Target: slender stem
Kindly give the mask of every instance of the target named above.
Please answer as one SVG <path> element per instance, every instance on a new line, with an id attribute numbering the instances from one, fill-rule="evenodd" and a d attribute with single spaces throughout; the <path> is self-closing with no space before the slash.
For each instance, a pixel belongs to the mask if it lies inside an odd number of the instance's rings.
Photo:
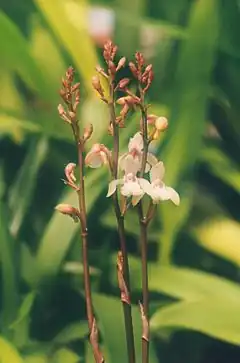
<path id="1" fill-rule="evenodd" d="M 142 363 L 149 363 L 149 303 L 148 280 L 147 249 L 147 231 L 148 221 L 144 215 L 142 201 L 140 201 L 138 205 L 138 210 L 140 229 L 141 258 L 142 272 L 142 283 L 143 305 L 143 312 L 142 317 L 143 323 L 142 346 Z M 145 171 L 147 159 L 148 149 L 147 119 L 146 109 L 144 105 L 144 98 L 140 88 L 141 99 L 142 101 L 141 106 L 142 120 L 141 118 L 142 124 L 143 148 L 142 164 L 140 173 L 140 177 L 143 177 Z M 146 326 L 145 321 L 147 324 L 147 332 L 146 330 Z"/>
<path id="2" fill-rule="evenodd" d="M 124 218 L 121 214 L 117 193 L 116 191 L 112 196 L 118 227 L 118 232 L 120 241 L 120 245 L 123 259 L 123 276 L 128 292 L 130 292 L 130 282 L 128 256 L 126 244 L 125 230 L 124 223 Z M 110 121 L 113 128 L 113 137 L 114 141 L 113 152 L 113 178 L 117 180 L 118 174 L 118 169 L 119 147 L 119 127 L 116 121 L 115 109 L 114 100 L 114 88 L 112 83 L 110 87 L 111 102 L 108 104 L 110 116 Z M 131 304 L 126 302 L 122 300 L 125 325 L 126 335 L 126 339 L 128 355 L 128 363 L 135 363 L 135 349 L 133 327 L 132 315 L 131 308 Z"/>
<path id="3" fill-rule="evenodd" d="M 90 342 L 92 346 L 93 353 L 96 363 L 103 363 L 104 359 L 98 345 L 98 333 L 95 319 L 93 309 L 92 297 L 91 292 L 91 287 L 89 266 L 88 249 L 88 237 L 87 220 L 86 207 L 85 194 L 84 171 L 84 144 L 80 136 L 79 128 L 77 121 L 72 127 L 77 147 L 78 155 L 79 179 L 79 188 L 77 192 L 79 204 L 80 220 L 81 231 L 82 249 L 82 256 L 84 276 L 84 285 L 87 315 L 90 337 Z"/>

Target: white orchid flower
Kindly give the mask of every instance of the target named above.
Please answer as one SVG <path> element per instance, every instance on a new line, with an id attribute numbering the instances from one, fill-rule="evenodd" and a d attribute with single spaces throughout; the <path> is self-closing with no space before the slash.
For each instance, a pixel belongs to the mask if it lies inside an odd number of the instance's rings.
<path id="1" fill-rule="evenodd" d="M 85 164 L 90 167 L 92 168 L 96 168 L 100 167 L 108 162 L 107 156 L 107 152 L 109 152 L 105 145 L 101 144 L 94 144 L 91 149 L 87 154 L 85 160 Z"/>
<path id="2" fill-rule="evenodd" d="M 136 176 L 139 166 L 138 161 L 131 155 L 127 155 L 125 161 L 124 177 L 120 179 L 113 180 L 109 183 L 109 187 L 107 197 L 111 196 L 116 190 L 118 185 L 121 185 L 120 193 L 125 197 L 134 197 L 133 205 L 136 205 L 137 203 L 141 198 L 144 194 L 144 192 L 141 187 L 139 183 L 141 179 Z"/>
<path id="3" fill-rule="evenodd" d="M 162 181 L 165 173 L 165 170 L 163 162 L 159 161 L 161 162 L 159 162 L 153 166 L 150 172 L 150 179 L 151 183 L 145 179 L 141 179 L 140 178 L 139 183 L 144 192 L 149 195 L 152 199 L 154 204 L 156 204 L 160 202 L 161 201 L 171 200 L 175 205 L 179 205 L 180 203 L 180 198 L 178 193 L 172 188 L 165 185 Z"/>
<path id="4" fill-rule="evenodd" d="M 143 147 L 143 139 L 142 134 L 139 132 L 135 134 L 133 138 L 130 138 L 130 140 L 128 146 L 128 152 L 123 154 L 119 159 L 119 164 L 120 170 L 125 170 L 125 165 L 126 159 L 130 153 L 130 156 L 131 154 L 138 164 L 138 168 L 137 172 L 141 170 L 142 163 Z M 151 153 L 147 153 L 147 161 L 145 171 L 146 173 L 149 172 L 150 168 L 158 162 L 157 158 Z"/>

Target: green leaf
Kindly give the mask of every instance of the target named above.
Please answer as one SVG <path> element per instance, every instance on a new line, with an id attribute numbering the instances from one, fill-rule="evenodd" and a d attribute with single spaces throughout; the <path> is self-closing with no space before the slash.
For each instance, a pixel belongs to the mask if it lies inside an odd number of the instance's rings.
<path id="1" fill-rule="evenodd" d="M 87 15 L 86 10 L 87 12 L 85 1 L 78 3 L 73 1 L 53 0 L 50 1 L 46 0 L 35 0 L 36 4 L 48 22 L 55 33 L 59 38 L 64 46 L 70 54 L 77 67 L 77 68 L 84 80 L 85 86 L 91 95 L 93 91 L 91 84 L 91 79 L 95 70 L 95 66 L 98 64 L 96 52 L 87 30 L 86 23 Z"/>
<path id="2" fill-rule="evenodd" d="M 79 356 L 71 350 L 67 348 L 61 348 L 55 353 L 53 359 L 52 358 L 52 363 L 79 363 Z"/>
<path id="3" fill-rule="evenodd" d="M 151 291 L 163 293 L 177 299 L 181 299 L 189 301 L 195 301 L 204 298 L 212 297 L 222 299 L 226 294 L 230 300 L 231 299 L 235 301 L 240 300 L 240 287 L 235 283 L 222 277 L 201 271 L 188 268 L 169 266 L 161 266 L 157 264 L 149 263 L 149 288 Z M 141 261 L 131 256 L 130 255 L 129 260 L 131 275 L 131 284 L 132 290 L 141 290 Z M 116 256 L 112 255 L 112 268 L 116 270 Z M 112 274 L 112 282 L 116 287 L 117 283 L 116 278 L 114 274 Z"/>
<path id="4" fill-rule="evenodd" d="M 1 337 L 0 338 L 0 362 L 3 363 L 23 363 L 23 359 L 22 359 L 17 351 L 8 341 Z"/>
<path id="5" fill-rule="evenodd" d="M 107 350 L 109 354 L 109 361 L 117 363 L 127 362 L 127 353 L 125 337 L 124 318 L 123 320 L 122 305 L 120 299 L 118 299 L 103 295 L 99 294 L 93 294 L 93 300 L 94 308 L 98 317 L 99 321 L 99 326 L 103 335 L 104 345 Z M 141 337 L 142 333 L 141 318 L 139 308 L 135 306 L 132 306 L 132 311 L 134 330 L 135 339 L 136 357 L 137 362 L 141 361 Z M 154 351 L 152 346 L 150 346 L 150 363 L 156 363 L 157 359 Z"/>
<path id="6" fill-rule="evenodd" d="M 63 329 L 54 339 L 54 343 L 55 342 L 59 344 L 66 344 L 72 342 L 72 341 L 86 338 L 88 334 L 88 324 L 85 322 L 77 322 L 70 324 Z"/>
<path id="7" fill-rule="evenodd" d="M 9 205 L 12 210 L 12 219 L 10 225 L 10 230 L 12 235 L 16 236 L 18 233 L 28 208 L 31 202 L 32 197 L 37 181 L 36 177 L 47 155 L 48 151 L 48 142 L 45 138 L 37 139 L 32 140 L 28 151 L 23 164 L 19 171 L 15 182 L 11 188 L 10 191 Z"/>
<path id="8" fill-rule="evenodd" d="M 240 246 L 239 242 L 240 236 L 240 225 L 238 222 L 225 218 L 227 219 L 219 219 L 211 220 L 195 228 L 193 231 L 194 234 L 201 246 L 205 248 L 211 252 L 239 266 L 240 266 Z"/>
<path id="9" fill-rule="evenodd" d="M 226 298 L 221 300 L 217 299 L 208 299 L 192 302 L 185 302 L 173 304 L 169 307 L 158 310 L 153 316 L 151 320 L 151 325 L 153 332 L 157 333 L 162 329 L 166 328 L 183 329 L 188 329 L 200 332 L 210 336 L 239 346 L 240 340 L 240 312 L 239 301 L 228 300 L 226 294 Z"/>
<path id="10" fill-rule="evenodd" d="M 208 96 L 208 92 L 217 46 L 217 41 L 219 30 L 219 4 L 218 0 L 201 0 L 192 3 L 187 30 L 188 37 L 182 41 L 173 88 L 174 92 L 171 104 L 171 116 L 170 125 L 165 148 L 161 156 L 166 166 L 166 183 L 171 186 L 176 187 L 183 176 L 185 177 L 187 172 L 191 171 L 198 156 L 200 150 L 203 133 L 205 125 Z M 172 217 L 170 209 L 173 210 L 174 206 L 168 207 L 163 206 L 160 210 L 160 219 L 162 223 L 164 236 L 167 236 L 166 243 L 166 250 L 161 261 L 169 264 L 174 238 L 171 234 L 172 226 L 175 225 L 175 217 Z M 187 200 L 187 207 L 185 215 L 188 215 L 190 204 Z M 181 211 L 176 211 L 175 216 L 179 212 L 181 216 Z M 181 198 L 181 190 L 178 191 Z M 184 219 L 180 223 L 182 226 Z"/>
<path id="11" fill-rule="evenodd" d="M 201 155 L 201 159 L 210 171 L 221 180 L 239 193 L 240 193 L 240 169 L 238 165 L 219 149 L 213 147 L 209 147 L 202 150 Z"/>
<path id="12" fill-rule="evenodd" d="M 19 30 L 13 22 L 0 10 L 0 37 L 1 59 L 1 64 L 3 64 L 11 69 L 16 70 L 25 82 L 33 89 L 37 92 L 41 94 L 41 97 L 47 100 L 50 95 L 49 88 L 47 84 L 44 79 L 44 75 L 43 75 L 33 59 L 30 54 L 27 42 L 22 35 Z"/>
<path id="13" fill-rule="evenodd" d="M 8 228 L 8 211 L 2 199 L 3 191 L 4 190 L 0 190 L 0 221 L 1 219 L 0 228 L 0 245 L 1 267 L 2 289 L 2 332 L 7 336 L 11 336 L 9 329 L 9 325 L 13 322 L 16 317 L 18 304 L 18 294 L 17 271 L 17 264 L 15 247 L 14 242 L 11 237 Z M 2 175 L 2 171 L 0 168 L 0 187 L 3 188 L 4 186 Z"/>
<path id="14" fill-rule="evenodd" d="M 189 17 L 189 24 L 187 29 L 188 37 L 182 41 L 177 67 L 175 83 L 173 87 L 174 91 L 174 95 L 172 105 L 172 118 L 169 131 L 170 137 L 165 150 L 163 159 L 167 166 L 167 172 L 166 176 L 167 182 L 171 185 L 176 185 L 182 175 L 193 166 L 199 152 L 206 118 L 207 99 L 212 69 L 214 64 L 219 28 L 219 4 L 218 0 L 203 0 L 193 2 Z"/>
<path id="15" fill-rule="evenodd" d="M 11 324 L 11 328 L 16 328 L 16 326 L 20 324 L 26 317 L 29 317 L 34 301 L 37 293 L 34 290 L 26 295 L 19 309 L 18 315 L 16 320 Z"/>
<path id="16" fill-rule="evenodd" d="M 3 134 L 9 135 L 14 138 L 15 141 L 21 141 L 22 139 L 23 132 L 37 133 L 40 131 L 40 127 L 32 122 L 28 121 L 22 119 L 6 113 L 0 111 L 0 135 Z"/>

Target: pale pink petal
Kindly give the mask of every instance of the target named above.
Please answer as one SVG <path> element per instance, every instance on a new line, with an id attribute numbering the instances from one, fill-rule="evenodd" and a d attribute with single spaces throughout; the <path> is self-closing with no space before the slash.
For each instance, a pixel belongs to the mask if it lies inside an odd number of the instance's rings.
<path id="1" fill-rule="evenodd" d="M 150 172 L 150 178 L 151 182 L 153 182 L 158 179 L 161 180 L 163 179 L 165 173 L 165 169 L 164 165 L 162 161 L 159 161 L 158 163 L 153 166 Z"/>
<path id="2" fill-rule="evenodd" d="M 138 180 L 139 184 L 144 192 L 145 193 L 149 195 L 150 196 L 151 196 L 153 192 L 153 188 L 152 186 L 149 182 L 149 181 L 143 178 L 138 178 Z"/>
<path id="3" fill-rule="evenodd" d="M 137 181 L 135 182 L 127 181 L 129 182 L 125 182 L 121 188 L 121 194 L 126 197 L 135 196 L 139 196 L 143 194 L 143 192 L 140 186 Z"/>
<path id="4" fill-rule="evenodd" d="M 115 192 L 117 187 L 119 184 L 123 184 L 123 179 L 116 179 L 118 180 L 113 180 L 109 183 L 108 194 L 107 192 L 107 197 L 110 197 Z"/>
<path id="5" fill-rule="evenodd" d="M 130 138 L 130 140 L 128 146 L 129 152 L 130 152 L 136 149 L 137 150 L 140 152 L 142 151 L 143 147 L 143 138 L 140 132 L 139 132 L 135 134 L 133 138 Z"/>
<path id="6" fill-rule="evenodd" d="M 150 166 L 153 166 L 157 164 L 158 162 L 158 160 L 155 155 L 149 152 L 148 151 L 147 157 L 147 161 L 149 165 L 150 163 Z"/>
<path id="7" fill-rule="evenodd" d="M 178 193 L 172 188 L 171 187 L 167 187 L 165 188 L 168 194 L 169 198 L 174 204 L 178 206 L 180 203 L 180 197 Z"/>
<path id="8" fill-rule="evenodd" d="M 139 169 L 139 159 L 137 158 L 135 158 L 130 154 L 126 156 L 125 161 L 125 168 L 124 170 L 126 175 L 128 174 L 132 174 L 136 175 Z"/>
<path id="9" fill-rule="evenodd" d="M 122 171 L 126 170 L 125 169 L 125 164 L 126 158 L 128 154 L 129 153 L 125 153 L 119 157 L 118 166 L 119 164 L 119 169 Z"/>
<path id="10" fill-rule="evenodd" d="M 101 166 L 102 166 L 103 162 L 102 158 L 100 154 L 93 151 L 90 151 L 86 156 L 85 160 L 85 164 L 90 167 L 93 168 L 97 168 Z"/>

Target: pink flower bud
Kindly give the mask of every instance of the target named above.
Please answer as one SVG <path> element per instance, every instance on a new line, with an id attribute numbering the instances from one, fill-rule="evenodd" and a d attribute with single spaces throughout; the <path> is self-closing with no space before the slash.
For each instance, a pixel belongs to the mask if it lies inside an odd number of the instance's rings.
<path id="1" fill-rule="evenodd" d="M 65 215 L 67 215 L 73 218 L 74 222 L 78 222 L 80 218 L 80 214 L 77 208 L 75 208 L 72 206 L 68 204 L 59 204 L 55 207 L 55 211 L 56 210 Z"/>
<path id="2" fill-rule="evenodd" d="M 158 117 L 155 121 L 155 126 L 158 131 L 165 131 L 168 127 L 168 121 L 166 117 Z"/>

